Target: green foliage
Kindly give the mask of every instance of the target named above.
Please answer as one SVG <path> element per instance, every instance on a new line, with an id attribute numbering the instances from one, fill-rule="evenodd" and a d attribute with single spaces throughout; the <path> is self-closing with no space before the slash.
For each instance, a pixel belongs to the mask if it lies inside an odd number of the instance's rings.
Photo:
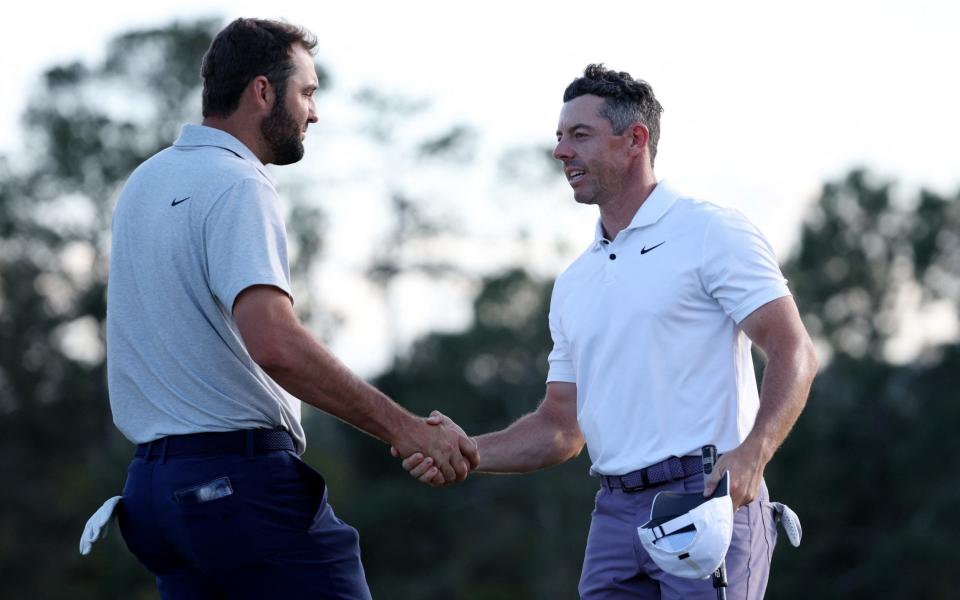
<path id="1" fill-rule="evenodd" d="M 865 171 L 854 171 L 841 181 L 826 184 L 818 204 L 804 226 L 801 245 L 785 269 L 806 322 L 834 356 L 816 379 L 806 410 L 766 473 L 773 495 L 792 505 L 803 519 L 805 535 L 802 547 L 777 551 L 769 594 L 773 598 L 847 597 L 852 598 L 898 597 L 942 599 L 960 597 L 960 585 L 950 567 L 956 562 L 951 540 L 960 523 L 956 510 L 960 494 L 949 474 L 960 469 L 952 433 L 960 415 L 955 395 L 960 369 L 960 344 L 926 347 L 911 364 L 897 365 L 884 360 L 885 350 L 911 321 L 901 319 L 905 306 L 896 295 L 911 287 L 920 290 L 918 305 L 906 307 L 921 313 L 931 301 L 949 302 L 955 315 L 960 295 L 952 292 L 960 278 L 957 237 L 960 215 L 960 197 L 944 198 L 922 189 L 914 202 L 895 202 L 892 183 L 878 183 Z"/>
<path id="2" fill-rule="evenodd" d="M 869 357 L 879 361 L 887 360 L 889 342 L 903 331 L 905 310 L 923 311 L 934 300 L 956 301 L 960 296 L 960 208 L 957 201 L 923 190 L 915 202 L 897 201 L 892 183 L 878 180 L 863 170 L 854 170 L 841 181 L 825 183 L 819 201 L 804 224 L 798 250 L 785 267 L 805 321 L 812 334 L 820 338 L 835 352 L 856 358 Z M 919 304 L 907 304 L 904 296 L 914 290 L 922 292 Z"/>

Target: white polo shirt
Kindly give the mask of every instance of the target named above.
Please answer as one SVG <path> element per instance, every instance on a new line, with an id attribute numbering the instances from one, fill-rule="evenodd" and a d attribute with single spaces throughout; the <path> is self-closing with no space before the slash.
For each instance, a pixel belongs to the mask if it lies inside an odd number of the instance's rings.
<path id="1" fill-rule="evenodd" d="M 608 475 L 624 474 L 654 464 L 671 456 L 698 455 L 703 444 L 714 443 L 721 453 L 737 447 L 751 430 L 759 403 L 749 340 L 737 325 L 757 308 L 789 293 L 772 248 L 762 234 L 739 212 L 683 196 L 661 181 L 636 213 L 630 225 L 610 241 L 604 239 L 599 221 L 594 243 L 555 281 L 549 318 L 553 344 L 547 381 L 577 383 L 577 417 L 588 447 L 593 472 Z"/>

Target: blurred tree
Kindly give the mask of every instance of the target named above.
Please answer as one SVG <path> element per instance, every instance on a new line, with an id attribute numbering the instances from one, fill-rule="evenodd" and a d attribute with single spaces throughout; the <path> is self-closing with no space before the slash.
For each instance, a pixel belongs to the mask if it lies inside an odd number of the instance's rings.
<path id="1" fill-rule="evenodd" d="M 947 303 L 955 315 L 960 294 L 960 203 L 922 189 L 915 199 L 896 199 L 892 182 L 883 181 L 863 170 L 854 170 L 841 181 L 825 183 L 819 201 L 803 225 L 799 248 L 785 267 L 805 320 L 813 335 L 821 339 L 831 351 L 853 358 L 869 357 L 878 361 L 888 361 L 891 356 L 891 347 L 919 315 L 936 303 Z"/>
<path id="2" fill-rule="evenodd" d="M 805 321 L 833 357 L 816 380 L 804 415 L 767 472 L 771 490 L 796 508 L 804 524 L 804 545 L 777 552 L 769 595 L 775 598 L 843 597 L 852 598 L 900 597 L 942 599 L 960 597 L 960 585 L 953 570 L 957 560 L 951 548 L 952 532 L 960 531 L 960 490 L 947 474 L 960 469 L 953 429 L 960 420 L 955 391 L 960 371 L 960 350 L 955 333 L 960 275 L 960 194 L 948 199 L 923 189 L 912 199 L 896 198 L 894 185 L 857 169 L 840 181 L 825 184 L 818 203 L 803 226 L 800 248 L 784 266 Z M 945 344 L 927 342 L 908 364 L 892 363 L 888 358 L 900 335 L 911 334 L 918 318 L 935 305 L 947 303 L 942 329 L 955 331 Z"/>
<path id="3" fill-rule="evenodd" d="M 422 117 L 429 106 L 429 102 L 386 93 L 367 87 L 354 96 L 355 104 L 364 110 L 365 123 L 360 130 L 371 144 L 371 156 L 376 169 L 369 176 L 379 178 L 388 198 L 388 228 L 377 244 L 366 274 L 381 295 L 386 318 L 387 342 L 393 355 L 402 352 L 401 312 L 395 289 L 401 279 L 412 274 L 422 274 L 432 279 L 451 278 L 465 279 L 466 274 L 442 254 L 430 251 L 431 244 L 443 236 L 452 236 L 458 234 L 458 227 L 450 216 L 439 215 L 425 207 L 425 191 L 415 190 L 411 180 L 421 182 L 441 173 L 450 176 L 454 170 L 469 166 L 473 158 L 476 133 L 465 124 L 455 124 L 438 132 L 432 130 L 424 133 L 417 117 Z"/>

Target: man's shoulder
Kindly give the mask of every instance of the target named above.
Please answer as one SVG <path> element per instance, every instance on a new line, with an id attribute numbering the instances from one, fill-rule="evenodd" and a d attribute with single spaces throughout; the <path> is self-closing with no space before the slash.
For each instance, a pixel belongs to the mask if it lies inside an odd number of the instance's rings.
<path id="1" fill-rule="evenodd" d="M 156 186 L 173 185 L 181 188 L 184 184 L 202 187 L 210 195 L 217 196 L 227 190 L 242 183 L 249 182 L 262 185 L 273 190 L 273 183 L 257 167 L 228 149 L 214 146 L 198 146 L 190 147 L 170 146 L 157 153 L 139 165 L 131 174 L 127 181 L 127 186 L 142 184 Z"/>
<path id="2" fill-rule="evenodd" d="M 695 196 L 687 195 L 679 195 L 668 214 L 675 217 L 680 217 L 686 220 L 697 220 L 705 222 L 709 221 L 719 215 L 731 210 L 731 209 L 711 201 L 705 200 Z"/>

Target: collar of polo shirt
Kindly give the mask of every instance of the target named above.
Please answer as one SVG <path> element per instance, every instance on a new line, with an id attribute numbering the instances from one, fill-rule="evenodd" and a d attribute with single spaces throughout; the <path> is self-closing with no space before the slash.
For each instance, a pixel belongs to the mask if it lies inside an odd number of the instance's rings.
<path id="1" fill-rule="evenodd" d="M 627 231 L 655 224 L 673 206 L 680 194 L 664 180 L 659 182 L 637 211 L 630 223 L 623 231 Z M 590 250 L 596 251 L 601 249 L 605 238 L 603 234 L 602 221 L 599 217 L 595 227 L 595 240 Z"/>
<path id="2" fill-rule="evenodd" d="M 237 138 L 223 130 L 201 125 L 187 124 L 182 127 L 180 135 L 174 143 L 175 147 L 181 148 L 194 147 L 218 147 L 233 153 L 240 158 L 251 162 L 267 179 L 272 185 L 276 186 L 277 182 L 275 178 L 261 161 L 257 158 L 255 154 Z"/>

